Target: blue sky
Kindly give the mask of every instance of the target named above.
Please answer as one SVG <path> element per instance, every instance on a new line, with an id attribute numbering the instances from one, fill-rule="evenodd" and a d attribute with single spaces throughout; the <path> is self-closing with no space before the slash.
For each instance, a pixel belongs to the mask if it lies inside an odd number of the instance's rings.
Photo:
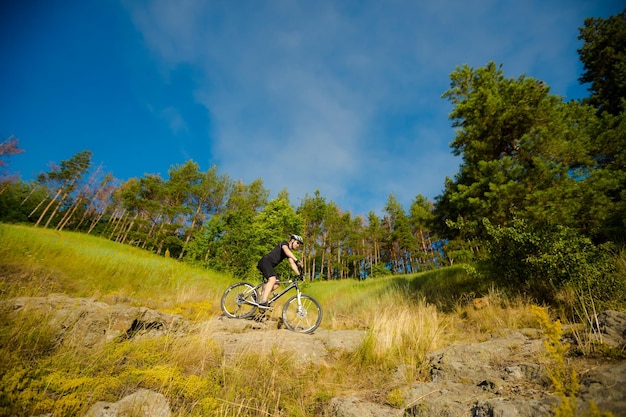
<path id="1" fill-rule="evenodd" d="M 516 78 L 522 74 L 547 82 L 552 92 L 569 100 L 587 96 L 586 86 L 579 86 L 578 31 L 586 17 L 609 17 L 624 8 L 617 0 L 440 0 L 436 1 L 380 0 L 343 1 L 253 0 L 223 1 L 200 0 L 28 0 L 2 3 L 0 16 L 0 139 L 15 135 L 25 153 L 9 158 L 9 168 L 26 180 L 85 149 L 93 151 L 93 162 L 122 180 L 151 173 L 166 176 L 170 166 L 194 160 L 205 170 L 216 164 L 220 172 L 248 183 L 260 177 L 273 197 L 285 187 L 296 207 L 304 195 L 320 190 L 322 196 L 356 215 L 373 211 L 380 215 L 390 193 L 407 209 L 418 193 L 433 199 L 442 192 L 444 180 L 457 172 L 459 161 L 448 146 L 455 136 L 448 116 L 452 106 L 440 96 L 447 90 L 454 67 L 466 64 L 479 68 L 491 61 L 504 65 L 505 75 Z"/>

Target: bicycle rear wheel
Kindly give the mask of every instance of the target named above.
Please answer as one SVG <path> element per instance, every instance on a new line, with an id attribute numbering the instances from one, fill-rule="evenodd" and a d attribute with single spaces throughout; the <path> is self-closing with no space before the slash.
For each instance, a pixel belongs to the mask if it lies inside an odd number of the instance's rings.
<path id="1" fill-rule="evenodd" d="M 285 303 L 282 313 L 283 322 L 288 329 L 295 332 L 306 333 L 312 333 L 320 325 L 322 318 L 322 309 L 317 300 L 310 296 L 306 295 L 300 295 L 300 305 L 298 302 L 298 297 L 294 296 Z"/>
<path id="2" fill-rule="evenodd" d="M 242 282 L 231 285 L 224 293 L 221 300 L 221 308 L 225 315 L 232 318 L 246 318 L 252 316 L 257 309 L 256 304 L 258 297 L 255 286 L 249 283 L 243 282 Z"/>

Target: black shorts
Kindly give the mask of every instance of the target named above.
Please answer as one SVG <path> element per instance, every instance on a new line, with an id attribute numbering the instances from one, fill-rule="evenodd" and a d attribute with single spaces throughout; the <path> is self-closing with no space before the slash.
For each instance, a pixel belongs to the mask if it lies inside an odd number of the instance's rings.
<path id="1" fill-rule="evenodd" d="M 265 258 L 262 258 L 259 262 L 257 266 L 257 267 L 261 272 L 263 276 L 263 281 L 265 282 L 269 278 L 273 276 L 277 276 L 271 263 L 272 262 Z"/>

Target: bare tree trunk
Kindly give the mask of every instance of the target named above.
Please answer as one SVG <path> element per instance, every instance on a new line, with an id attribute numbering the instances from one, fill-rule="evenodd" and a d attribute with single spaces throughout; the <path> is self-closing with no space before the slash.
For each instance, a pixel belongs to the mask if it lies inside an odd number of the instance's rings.
<path id="1" fill-rule="evenodd" d="M 136 218 L 137 220 L 138 214 L 139 213 L 136 213 L 129 223 L 127 227 L 126 225 L 125 228 L 124 232 L 122 236 L 121 243 L 125 243 L 128 237 L 128 234 L 134 225 Z"/>
<path id="2" fill-rule="evenodd" d="M 62 190 L 60 187 L 56 194 L 46 207 L 39 217 L 35 225 L 36 228 L 39 225 L 43 219 L 45 215 L 52 205 L 56 200 L 60 194 L 61 194 Z M 33 214 L 37 209 L 40 206 L 37 206 L 37 208 L 33 210 L 29 216 Z"/>
<path id="3" fill-rule="evenodd" d="M 339 270 L 337 275 L 339 279 L 342 279 L 343 277 L 343 270 L 341 262 L 341 249 L 339 246 L 337 249 L 337 262 L 338 268 Z"/>
<path id="4" fill-rule="evenodd" d="M 118 228 L 122 224 L 125 217 L 126 217 L 127 213 L 124 209 L 120 213 L 117 208 L 116 208 L 109 222 L 109 223 L 113 225 L 113 229 L 109 235 L 109 239 L 112 239 L 116 232 Z M 116 239 L 117 241 L 117 236 Z"/>
<path id="5" fill-rule="evenodd" d="M 104 215 L 106 211 L 107 210 L 101 210 L 96 217 L 91 223 L 88 229 L 87 234 L 90 234 L 94 229 L 96 225 L 97 225 Z"/>
<path id="6" fill-rule="evenodd" d="M 28 194 L 21 203 L 20 206 L 22 206 L 29 200 L 32 195 L 36 190 L 39 187 L 35 186 L 34 187 L 33 186 Z M 40 203 L 41 205 L 41 202 Z M 32 213 L 31 214 L 32 216 Z"/>
<path id="7" fill-rule="evenodd" d="M 82 203 L 83 198 L 82 196 L 78 198 L 78 199 L 72 206 L 65 214 L 57 226 L 56 230 L 62 231 L 69 221 L 73 216 L 80 204 Z"/>
<path id="8" fill-rule="evenodd" d="M 48 219 L 44 227 L 47 228 L 54 217 L 63 203 L 67 198 L 68 197 L 68 193 L 64 193 L 58 204 L 56 206 L 53 212 Z"/>

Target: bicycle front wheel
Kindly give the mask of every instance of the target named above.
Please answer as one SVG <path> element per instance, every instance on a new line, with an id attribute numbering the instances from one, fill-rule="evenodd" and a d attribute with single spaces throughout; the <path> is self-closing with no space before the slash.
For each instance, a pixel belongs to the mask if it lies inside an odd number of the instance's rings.
<path id="1" fill-rule="evenodd" d="M 221 308 L 225 315 L 232 318 L 246 318 L 253 315 L 257 309 L 256 304 L 258 297 L 256 289 L 251 283 L 241 282 L 232 285 L 226 289 L 221 300 Z"/>
<path id="2" fill-rule="evenodd" d="M 322 309 L 317 300 L 310 296 L 306 295 L 301 295 L 298 303 L 298 297 L 294 296 L 285 303 L 282 313 L 282 319 L 285 326 L 291 331 L 303 333 L 311 333 L 317 329 L 321 322 L 322 318 Z"/>

